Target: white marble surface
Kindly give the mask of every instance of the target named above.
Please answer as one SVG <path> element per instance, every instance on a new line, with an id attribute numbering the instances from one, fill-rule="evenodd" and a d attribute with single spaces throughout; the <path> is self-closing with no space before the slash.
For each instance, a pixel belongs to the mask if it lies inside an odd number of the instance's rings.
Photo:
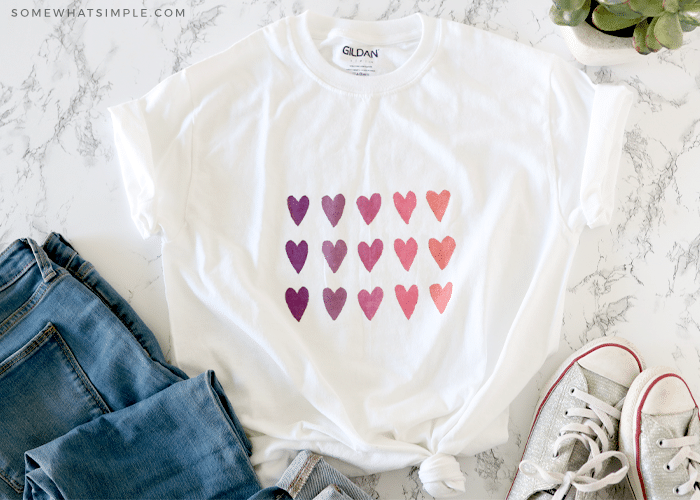
<path id="1" fill-rule="evenodd" d="M 402 17 L 416 11 L 473 25 L 557 54 L 576 64 L 547 14 L 551 0 L 205 0 L 15 0 L 0 5 L 0 250 L 19 237 L 31 237 L 41 242 L 49 231 L 61 232 L 134 307 L 156 333 L 166 352 L 170 342 L 158 239 L 142 240 L 131 221 L 117 162 L 107 107 L 143 95 L 165 77 L 225 48 L 256 29 L 282 17 L 311 9 L 330 15 L 368 20 Z M 645 355 L 649 365 L 666 364 L 679 368 L 696 395 L 700 396 L 700 38 L 698 30 L 690 35 L 681 49 L 649 56 L 638 62 L 609 68 L 583 68 L 594 81 L 622 83 L 636 91 L 636 100 L 629 119 L 616 193 L 617 205 L 611 226 L 584 232 L 569 283 L 559 352 L 550 359 L 512 406 L 509 443 L 461 461 L 468 489 L 463 499 L 504 498 L 521 455 L 539 389 L 560 362 L 586 341 L 604 335 L 622 336 L 635 342 Z M 414 468 L 357 479 L 375 499 L 427 499 Z M 82 17 L 21 17 L 21 9 L 85 9 Z M 99 8 L 137 10 L 139 17 L 96 17 Z M 155 17 L 155 9 L 183 9 L 184 17 Z M 627 498 L 623 488 L 612 496 Z"/>

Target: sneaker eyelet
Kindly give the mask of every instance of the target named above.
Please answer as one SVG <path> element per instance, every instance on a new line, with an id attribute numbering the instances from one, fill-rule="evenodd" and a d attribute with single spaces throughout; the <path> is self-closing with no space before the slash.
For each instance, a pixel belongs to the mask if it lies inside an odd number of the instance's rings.
<path id="1" fill-rule="evenodd" d="M 667 472 L 671 472 L 672 471 L 671 467 L 669 463 L 666 463 L 664 467 Z"/>
<path id="2" fill-rule="evenodd" d="M 664 440 L 663 439 L 659 439 L 657 442 L 657 446 L 660 448 L 663 448 L 664 442 Z"/>
<path id="3" fill-rule="evenodd" d="M 575 391 L 575 389 L 573 386 L 569 391 L 569 393 L 573 395 Z"/>
<path id="4" fill-rule="evenodd" d="M 570 416 L 569 415 L 569 410 L 567 410 L 569 409 L 565 410 L 564 415 L 566 417 Z"/>
<path id="5" fill-rule="evenodd" d="M 673 491 L 675 495 L 680 495 L 681 493 L 680 494 L 680 489 L 677 485 L 673 490 Z"/>
<path id="6" fill-rule="evenodd" d="M 553 459 L 555 459 L 559 458 L 559 452 L 557 451 L 555 452 L 551 455 L 552 460 Z"/>

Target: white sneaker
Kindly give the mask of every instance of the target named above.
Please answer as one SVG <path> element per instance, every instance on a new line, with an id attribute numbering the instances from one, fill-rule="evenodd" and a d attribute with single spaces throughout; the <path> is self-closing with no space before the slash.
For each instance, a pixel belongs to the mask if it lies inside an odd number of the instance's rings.
<path id="1" fill-rule="evenodd" d="M 603 337 L 589 343 L 571 355 L 559 368 L 542 390 L 542 395 L 536 407 L 533 425 L 523 454 L 523 458 L 508 495 L 508 500 L 561 500 L 566 494 L 579 500 L 607 486 L 621 482 L 627 474 L 628 464 L 625 455 L 617 450 L 619 422 L 623 401 L 631 384 L 644 368 L 642 357 L 631 343 L 623 339 Z"/>
<path id="2" fill-rule="evenodd" d="M 662 499 L 685 500 L 700 500 L 700 422 L 697 405 L 685 381 L 675 370 L 664 367 L 656 367 L 643 372 L 631 386 L 623 410 L 620 426 L 621 449 L 628 457 L 630 463 L 629 482 L 636 500 L 658 500 Z"/>

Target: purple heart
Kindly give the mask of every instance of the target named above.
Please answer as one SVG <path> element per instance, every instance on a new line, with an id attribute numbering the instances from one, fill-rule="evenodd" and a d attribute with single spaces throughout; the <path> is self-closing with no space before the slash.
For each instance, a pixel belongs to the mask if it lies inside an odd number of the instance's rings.
<path id="1" fill-rule="evenodd" d="M 309 205 L 309 198 L 305 195 L 298 200 L 293 196 L 289 196 L 287 199 L 287 203 L 290 214 L 293 220 L 297 226 L 301 223 L 307 212 Z"/>
<path id="2" fill-rule="evenodd" d="M 341 287 L 334 293 L 330 288 L 325 288 L 323 292 L 323 298 L 326 309 L 328 313 L 333 320 L 336 320 L 343 308 L 347 298 L 347 291 Z"/>
<path id="3" fill-rule="evenodd" d="M 329 221 L 334 228 L 336 226 L 342 216 L 345 204 L 345 199 L 342 194 L 338 194 L 332 200 L 329 195 L 322 198 L 322 207 Z"/>
<path id="4" fill-rule="evenodd" d="M 331 241 L 324 241 L 322 245 L 322 251 L 333 273 L 337 271 L 347 253 L 347 244 L 342 240 L 338 240 L 334 246 Z"/>
<path id="5" fill-rule="evenodd" d="M 294 318 L 298 321 L 300 321 L 308 304 L 309 298 L 309 294 L 307 288 L 302 286 L 298 293 L 292 288 L 288 288 L 286 291 L 285 298 L 290 311 Z"/>
<path id="6" fill-rule="evenodd" d="M 306 241 L 302 240 L 299 245 L 290 240 L 286 244 L 286 252 L 291 263 L 297 273 L 301 273 L 300 272 L 304 265 L 308 254 L 308 245 Z"/>

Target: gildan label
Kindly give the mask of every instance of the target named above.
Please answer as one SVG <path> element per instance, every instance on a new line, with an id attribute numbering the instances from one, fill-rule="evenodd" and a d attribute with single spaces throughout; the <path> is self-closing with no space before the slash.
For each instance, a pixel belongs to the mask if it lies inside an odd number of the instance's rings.
<path id="1" fill-rule="evenodd" d="M 341 68 L 350 73 L 360 76 L 369 76 L 374 75 L 381 71 L 382 64 L 381 57 L 381 48 L 346 44 L 339 47 L 336 57 L 336 62 Z"/>

